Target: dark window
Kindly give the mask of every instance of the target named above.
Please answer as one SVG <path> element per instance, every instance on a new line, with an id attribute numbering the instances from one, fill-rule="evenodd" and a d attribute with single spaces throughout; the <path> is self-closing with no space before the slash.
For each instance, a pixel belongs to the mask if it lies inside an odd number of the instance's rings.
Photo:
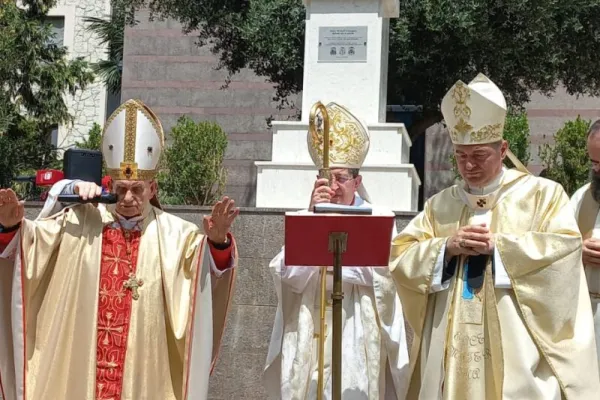
<path id="1" fill-rule="evenodd" d="M 52 26 L 53 38 L 49 42 L 55 44 L 60 47 L 64 46 L 64 41 L 65 19 L 63 16 L 50 16 L 45 20 Z"/>

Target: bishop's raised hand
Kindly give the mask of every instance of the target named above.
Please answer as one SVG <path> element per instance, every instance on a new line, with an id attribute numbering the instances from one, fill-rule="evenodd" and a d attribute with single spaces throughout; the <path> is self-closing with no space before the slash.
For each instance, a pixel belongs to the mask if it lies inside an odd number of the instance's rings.
<path id="1" fill-rule="evenodd" d="M 11 189 L 0 189 L 0 225 L 6 228 L 11 228 L 19 224 L 24 217 L 24 202 L 18 200 L 16 193 Z"/>
<path id="2" fill-rule="evenodd" d="M 313 191 L 311 195 L 311 201 L 309 206 L 309 210 L 312 211 L 315 205 L 321 203 L 330 203 L 332 198 L 335 194 L 335 191 L 329 187 L 329 180 L 324 178 L 318 178 L 315 182 Z"/>
<path id="3" fill-rule="evenodd" d="M 216 203 L 213 207 L 211 215 L 203 217 L 203 224 L 205 233 L 210 241 L 217 244 L 225 243 L 227 239 L 227 235 L 230 231 L 231 226 L 239 213 L 239 208 L 235 207 L 235 201 L 225 196 L 222 200 Z"/>

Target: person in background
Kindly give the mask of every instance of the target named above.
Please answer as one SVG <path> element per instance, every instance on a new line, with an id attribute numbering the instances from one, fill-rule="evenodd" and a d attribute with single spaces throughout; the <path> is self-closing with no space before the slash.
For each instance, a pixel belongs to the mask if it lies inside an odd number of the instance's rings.
<path id="1" fill-rule="evenodd" d="M 371 267 L 363 268 L 343 267 L 343 309 L 342 396 L 345 400 L 384 399 L 404 400 L 407 386 L 408 368 L 408 354 L 402 307 L 387 267 Z M 263 379 L 270 399 L 316 399 L 318 379 L 318 334 L 325 334 L 324 385 L 323 399 L 331 399 L 331 359 L 332 337 L 331 306 L 326 307 L 326 332 L 320 332 L 320 267 L 285 265 L 285 247 L 269 264 L 278 297 L 278 305 Z M 332 135 L 335 139 L 330 149 L 331 187 L 327 179 L 316 179 L 310 200 L 309 211 L 317 204 L 328 203 L 372 208 L 359 171 L 369 149 L 369 135 L 366 126 L 347 109 L 335 103 L 327 105 L 328 116 L 334 121 Z M 322 131 L 319 137 L 309 136 L 309 153 L 319 169 L 322 165 Z M 332 268 L 328 267 L 327 277 L 327 298 L 331 298 L 332 284 Z"/>

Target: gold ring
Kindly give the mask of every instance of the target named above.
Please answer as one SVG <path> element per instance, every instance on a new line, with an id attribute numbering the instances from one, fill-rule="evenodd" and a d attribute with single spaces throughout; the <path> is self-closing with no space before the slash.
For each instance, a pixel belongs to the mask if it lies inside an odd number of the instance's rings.
<path id="1" fill-rule="evenodd" d="M 462 248 L 466 247 L 466 243 L 465 239 L 461 239 L 460 243 L 460 247 L 464 247 Z"/>

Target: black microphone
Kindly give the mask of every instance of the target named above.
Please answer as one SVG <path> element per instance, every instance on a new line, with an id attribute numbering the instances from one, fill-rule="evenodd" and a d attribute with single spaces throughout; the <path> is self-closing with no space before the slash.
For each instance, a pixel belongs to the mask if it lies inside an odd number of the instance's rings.
<path id="1" fill-rule="evenodd" d="M 113 204 L 117 203 L 117 196 L 112 193 L 106 193 L 99 196 L 90 199 L 84 200 L 78 195 L 58 195 L 58 201 L 64 203 L 77 203 L 81 204 L 94 203 Z"/>

